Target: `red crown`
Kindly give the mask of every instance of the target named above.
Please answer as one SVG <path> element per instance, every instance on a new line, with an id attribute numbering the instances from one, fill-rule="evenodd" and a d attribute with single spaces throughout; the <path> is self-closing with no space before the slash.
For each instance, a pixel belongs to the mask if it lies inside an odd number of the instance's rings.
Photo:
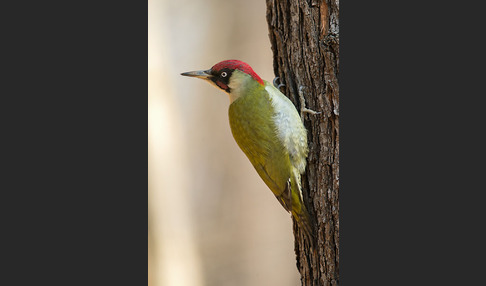
<path id="1" fill-rule="evenodd" d="M 237 69 L 251 76 L 262 85 L 264 84 L 263 80 L 259 77 L 247 63 L 237 60 L 225 60 L 214 65 L 211 69 L 215 71 L 219 71 L 225 68 L 232 69 Z"/>

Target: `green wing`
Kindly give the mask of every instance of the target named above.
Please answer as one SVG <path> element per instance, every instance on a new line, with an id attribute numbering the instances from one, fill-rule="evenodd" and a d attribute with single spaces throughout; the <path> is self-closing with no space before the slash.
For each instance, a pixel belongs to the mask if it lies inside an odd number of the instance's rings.
<path id="1" fill-rule="evenodd" d="M 279 200 L 286 210 L 291 211 L 290 181 L 291 173 L 291 163 L 288 153 L 278 138 L 276 126 L 273 122 L 274 111 L 268 94 L 262 91 L 257 94 L 250 94 L 240 97 L 231 104 L 229 110 L 229 120 L 233 136 L 238 145 L 246 155 L 262 179 Z"/>

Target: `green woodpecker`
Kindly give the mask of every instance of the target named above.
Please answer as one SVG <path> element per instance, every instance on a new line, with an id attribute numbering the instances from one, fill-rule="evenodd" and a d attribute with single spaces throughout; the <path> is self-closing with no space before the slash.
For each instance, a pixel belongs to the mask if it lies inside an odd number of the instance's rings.
<path id="1" fill-rule="evenodd" d="M 303 197 L 301 187 L 301 175 L 304 171 L 306 166 L 306 158 L 308 154 L 307 132 L 295 107 L 289 99 L 270 83 L 261 79 L 248 64 L 237 60 L 227 60 L 218 63 L 208 70 L 188 72 L 180 74 L 184 76 L 196 77 L 204 80 L 227 93 L 230 99 L 229 114 L 229 120 L 232 133 L 235 140 L 241 149 L 246 155 L 260 176 L 286 210 L 291 212 L 301 228 L 309 234 L 312 233 L 308 213 L 303 203 Z"/>

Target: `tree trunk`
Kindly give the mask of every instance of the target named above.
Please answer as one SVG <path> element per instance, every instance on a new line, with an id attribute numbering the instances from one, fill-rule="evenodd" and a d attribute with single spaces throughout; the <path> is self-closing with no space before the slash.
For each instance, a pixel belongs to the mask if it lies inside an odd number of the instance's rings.
<path id="1" fill-rule="evenodd" d="M 299 110 L 301 106 L 299 99 L 299 90 L 302 86 L 307 108 L 323 113 L 316 115 L 304 114 L 305 124 L 308 131 L 309 148 L 308 165 L 302 179 L 303 193 L 306 206 L 311 216 L 315 218 L 314 225 L 315 236 L 310 244 L 294 222 L 295 250 L 297 258 L 297 267 L 301 274 L 302 285 L 337 285 L 339 281 L 339 208 L 338 200 L 339 188 L 339 90 L 337 78 L 339 70 L 339 13 L 338 0 L 309 0 L 305 1 L 293 0 L 267 0 L 267 18 L 270 39 L 274 56 L 274 72 L 285 85 L 285 94 L 292 100 Z"/>

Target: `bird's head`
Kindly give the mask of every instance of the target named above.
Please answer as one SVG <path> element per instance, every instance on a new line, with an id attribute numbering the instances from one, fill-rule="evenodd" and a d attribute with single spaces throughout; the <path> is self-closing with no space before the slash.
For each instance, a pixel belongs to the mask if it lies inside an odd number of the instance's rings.
<path id="1" fill-rule="evenodd" d="M 226 60 L 216 64 L 208 70 L 195 71 L 183 73 L 180 75 L 200 78 L 205 80 L 224 91 L 230 95 L 230 101 L 232 102 L 250 89 L 260 86 L 264 87 L 264 82 L 253 70 L 247 63 L 237 60 Z"/>

